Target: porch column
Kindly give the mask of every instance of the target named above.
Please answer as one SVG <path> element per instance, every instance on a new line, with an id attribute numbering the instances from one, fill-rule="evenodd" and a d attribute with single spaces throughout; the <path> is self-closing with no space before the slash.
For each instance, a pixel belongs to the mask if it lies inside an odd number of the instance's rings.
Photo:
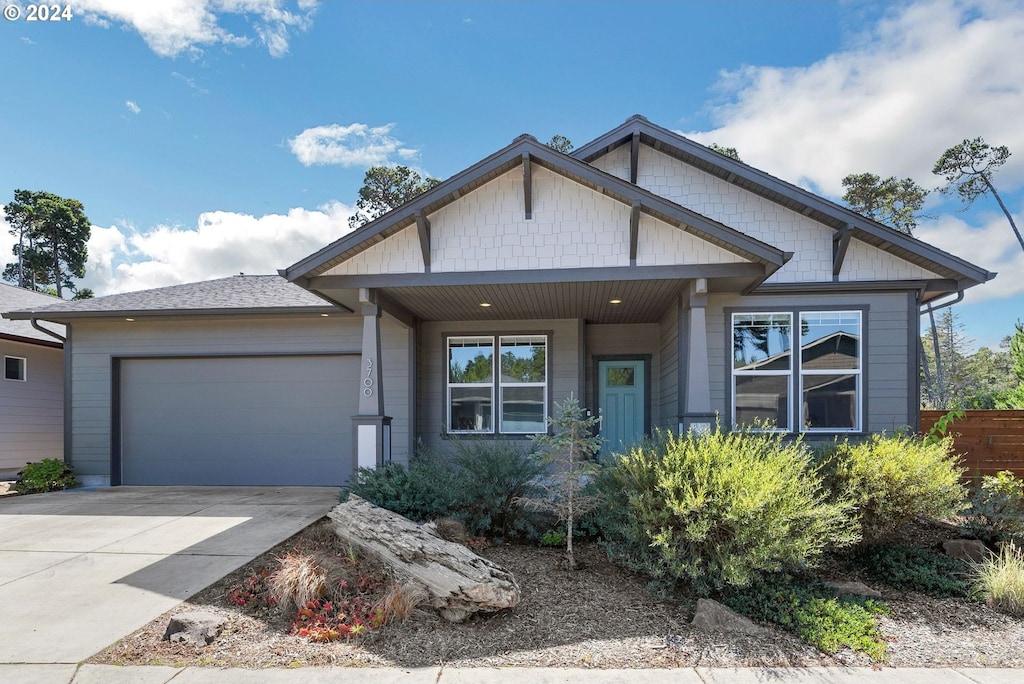
<path id="1" fill-rule="evenodd" d="M 683 296 L 683 306 L 682 317 L 685 324 L 685 335 L 679 335 L 679 355 L 680 363 L 685 363 L 685 379 L 679 419 L 679 433 L 688 431 L 702 432 L 710 430 L 714 426 L 716 415 L 712 410 L 710 396 L 706 317 L 707 295 L 707 283 L 705 278 L 694 279 Z"/>
<path id="2" fill-rule="evenodd" d="M 358 414 L 352 417 L 353 425 L 353 467 L 378 468 L 391 461 L 391 418 L 384 414 L 384 401 L 381 367 L 380 317 L 381 311 L 373 291 L 365 288 L 360 290 L 359 296 L 363 317 L 362 355 L 357 389 L 359 393 Z"/>

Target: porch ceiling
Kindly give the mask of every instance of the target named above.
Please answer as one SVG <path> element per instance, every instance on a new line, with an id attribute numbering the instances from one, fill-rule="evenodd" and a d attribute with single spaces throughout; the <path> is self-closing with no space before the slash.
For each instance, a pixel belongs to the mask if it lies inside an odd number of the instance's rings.
<path id="1" fill-rule="evenodd" d="M 390 287 L 378 288 L 377 292 L 383 296 L 384 308 L 396 304 L 421 320 L 467 320 L 582 319 L 596 323 L 649 323 L 659 321 L 689 283 L 689 279 L 669 279 L 665 280 L 633 280 L 598 282 L 577 282 Z M 356 290 L 324 290 L 322 295 L 358 311 Z M 611 304 L 612 300 L 621 300 L 619 304 Z"/>

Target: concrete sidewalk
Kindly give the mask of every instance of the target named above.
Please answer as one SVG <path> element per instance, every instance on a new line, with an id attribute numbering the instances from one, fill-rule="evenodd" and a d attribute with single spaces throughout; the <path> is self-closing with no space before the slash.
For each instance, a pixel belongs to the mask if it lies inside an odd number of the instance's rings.
<path id="1" fill-rule="evenodd" d="M 634 684 L 638 681 L 648 684 L 1004 684 L 1018 684 L 1024 680 L 1024 671 L 1011 669 L 958 668 L 954 669 L 915 668 L 911 669 L 831 668 L 699 668 L 623 670 L 516 668 L 501 669 L 487 668 L 448 669 L 434 667 L 408 669 L 376 668 L 307 668 L 254 670 L 239 669 L 147 667 L 126 667 L 91 665 L 0 665 L 0 681 L 21 684 L 164 684 L 170 682 L 174 684 L 314 684 L 357 681 L 362 684 Z"/>
<path id="2" fill-rule="evenodd" d="M 0 499 L 0 663 L 45 665 L 46 681 L 71 681 L 49 665 L 56 663 L 77 664 L 175 606 L 187 598 L 325 515 L 337 501 L 337 488 L 259 487 L 119 487 L 89 491 L 76 490 Z M 15 678 L 0 676 L 0 682 L 30 681 L 28 669 Z"/>

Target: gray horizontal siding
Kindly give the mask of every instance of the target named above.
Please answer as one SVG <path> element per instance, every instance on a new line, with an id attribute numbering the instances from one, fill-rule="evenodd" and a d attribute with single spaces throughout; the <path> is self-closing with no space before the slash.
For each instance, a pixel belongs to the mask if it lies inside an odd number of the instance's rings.
<path id="1" fill-rule="evenodd" d="M 678 426 L 678 416 L 681 410 L 678 404 L 679 390 L 679 317 L 678 306 L 673 305 L 668 308 L 664 317 L 659 325 L 660 355 L 660 395 L 652 395 L 660 405 L 659 414 L 661 419 L 655 423 L 662 430 L 676 430 Z"/>
<path id="2" fill-rule="evenodd" d="M 511 321 L 438 321 L 422 323 L 419 333 L 418 366 L 417 433 L 427 446 L 442 445 L 446 419 L 445 376 L 448 368 L 445 347 L 445 337 L 449 335 L 466 335 L 527 332 L 549 333 L 550 394 L 554 402 L 561 402 L 571 393 L 579 393 L 579 324 L 573 319 L 555 320 Z"/>
<path id="3" fill-rule="evenodd" d="M 0 361 L 3 356 L 26 358 L 26 381 L 9 381 L 0 376 L 0 470 L 20 470 L 26 463 L 49 458 L 63 458 L 63 350 L 0 339 Z"/>
<path id="4" fill-rule="evenodd" d="M 659 324 L 649 324 L 623 325 L 586 325 L 586 346 L 587 358 L 586 369 L 587 405 L 591 407 L 596 406 L 597 378 L 594 357 L 612 355 L 648 355 L 652 356 L 650 372 L 651 420 L 652 427 L 661 425 L 660 404 L 661 373 L 660 356 L 660 331 Z"/>

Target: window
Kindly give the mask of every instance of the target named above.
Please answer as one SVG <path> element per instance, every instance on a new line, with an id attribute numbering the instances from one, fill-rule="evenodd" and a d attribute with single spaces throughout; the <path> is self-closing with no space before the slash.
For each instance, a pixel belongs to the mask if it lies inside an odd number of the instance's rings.
<path id="1" fill-rule="evenodd" d="M 733 353 L 732 381 L 733 425 L 761 423 L 779 431 L 832 432 L 853 432 L 861 430 L 862 380 L 861 311 L 782 311 L 759 313 L 733 313 L 732 318 Z M 793 355 L 794 319 L 799 324 L 799 354 Z"/>
<path id="2" fill-rule="evenodd" d="M 5 356 L 4 359 L 5 379 L 17 381 L 26 381 L 26 358 Z"/>
<path id="3" fill-rule="evenodd" d="M 448 369 L 448 431 L 453 433 L 514 434 L 533 434 L 546 431 L 547 403 L 547 337 L 543 335 L 503 335 L 499 336 L 479 336 L 449 337 L 447 341 Z"/>

